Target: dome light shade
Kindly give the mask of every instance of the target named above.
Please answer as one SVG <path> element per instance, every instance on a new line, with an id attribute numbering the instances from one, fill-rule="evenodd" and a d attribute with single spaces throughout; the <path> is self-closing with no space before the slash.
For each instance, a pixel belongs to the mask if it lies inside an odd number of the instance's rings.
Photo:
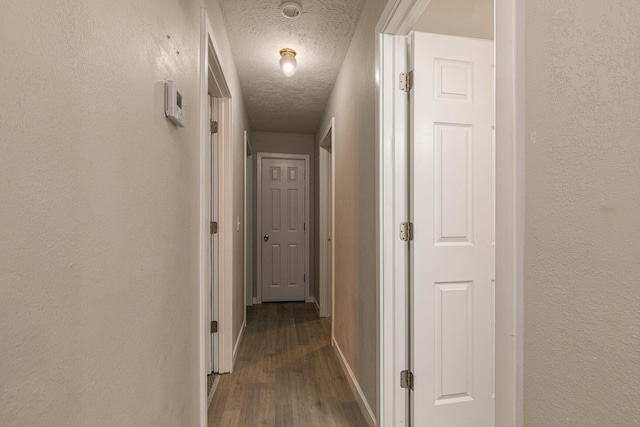
<path id="1" fill-rule="evenodd" d="M 295 19 L 299 18 L 302 12 L 302 7 L 298 2 L 294 1 L 285 1 L 280 7 L 281 14 L 288 19 Z"/>
<path id="2" fill-rule="evenodd" d="M 292 76 L 295 72 L 297 67 L 296 54 L 295 50 L 289 48 L 285 48 L 280 50 L 281 59 L 279 63 L 281 69 L 284 74 L 288 77 Z"/>

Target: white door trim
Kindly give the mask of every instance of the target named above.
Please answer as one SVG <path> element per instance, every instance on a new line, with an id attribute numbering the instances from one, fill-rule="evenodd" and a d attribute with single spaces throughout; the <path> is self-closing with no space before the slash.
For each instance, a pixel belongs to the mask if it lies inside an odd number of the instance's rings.
<path id="1" fill-rule="evenodd" d="M 209 135 L 211 144 L 210 149 L 210 156 L 212 161 L 211 168 L 211 207 L 209 220 L 214 221 L 219 221 L 219 161 L 217 154 L 214 158 L 214 151 L 218 153 L 219 143 L 218 136 Z M 220 259 L 219 255 L 220 251 L 220 243 L 218 235 L 210 236 L 211 244 L 211 252 L 212 262 L 210 271 L 211 275 L 212 291 L 210 296 L 211 316 L 207 317 L 207 321 L 218 319 L 217 308 L 214 303 L 218 297 L 219 281 L 219 265 Z M 212 372 L 217 369 L 219 356 L 218 352 L 213 350 L 218 348 L 219 344 L 217 335 L 211 335 L 211 362 Z M 219 120 L 220 98 L 216 97 L 211 97 L 211 109 L 212 115 L 209 119 L 215 116 L 215 120 Z M 211 82 L 215 79 L 211 78 L 208 89 L 211 94 Z"/>
<path id="2" fill-rule="evenodd" d="M 217 358 L 214 354 L 214 372 L 230 372 L 232 365 L 232 355 L 233 347 L 231 325 L 232 314 L 231 263 L 232 246 L 231 237 L 232 224 L 231 157 L 231 94 L 225 79 L 223 67 L 216 52 L 220 52 L 219 45 L 216 40 L 205 7 L 201 11 L 200 54 L 200 79 L 199 120 L 200 167 L 199 258 L 199 353 L 200 427 L 207 427 L 206 347 L 205 335 L 210 329 L 210 319 L 207 319 L 207 306 L 210 302 L 207 297 L 207 288 L 206 271 L 211 268 L 211 259 L 207 259 L 207 247 L 210 243 L 209 221 L 210 215 L 206 194 L 209 190 L 207 162 L 211 159 L 207 156 L 207 148 L 210 143 L 208 104 L 208 93 L 212 92 L 221 98 L 219 114 L 220 132 L 218 138 L 219 145 L 218 160 L 220 166 L 218 183 L 219 193 L 219 251 L 218 274 L 220 286 L 214 287 L 213 295 L 215 302 L 212 315 L 219 321 L 219 332 L 212 337 L 217 351 Z"/>
<path id="3" fill-rule="evenodd" d="M 378 111 L 381 116 L 378 129 L 380 144 L 378 148 L 378 185 L 379 189 L 378 210 L 378 274 L 380 286 L 378 299 L 379 303 L 380 362 L 379 413 L 380 426 L 398 426 L 405 425 L 408 402 L 408 394 L 398 387 L 399 372 L 408 368 L 408 287 L 393 284 L 406 284 L 408 276 L 408 246 L 398 238 L 399 224 L 408 220 L 408 130 L 407 126 L 408 108 L 408 97 L 396 90 L 398 74 L 407 70 L 407 48 L 405 38 L 381 34 L 379 38 L 380 48 L 380 87 Z"/>
<path id="4" fill-rule="evenodd" d="M 249 189 L 249 184 L 247 178 L 248 168 L 247 164 L 250 144 L 248 131 L 244 130 L 243 137 L 244 144 L 243 151 L 243 180 L 244 178 L 243 193 L 243 234 L 245 237 L 245 241 L 243 247 L 243 280 L 244 286 L 243 307 L 243 331 L 246 326 L 247 312 L 247 302 L 250 292 L 248 288 L 250 284 L 248 280 L 249 251 L 251 246 L 247 244 L 248 222 L 249 216 L 247 208 L 247 198 Z"/>
<path id="5" fill-rule="evenodd" d="M 399 371 L 408 367 L 406 286 L 395 286 L 406 282 L 408 262 L 406 248 L 398 247 L 398 224 L 407 219 L 406 198 L 408 193 L 407 170 L 407 101 L 400 99 L 396 89 L 398 73 L 406 71 L 406 49 L 404 40 L 397 37 L 408 33 L 431 0 L 393 0 L 388 2 L 377 26 L 377 74 L 379 78 L 377 97 L 377 184 L 378 188 L 377 273 L 380 286 L 378 292 L 379 367 L 378 421 L 380 426 L 406 425 L 407 392 L 399 387 Z M 495 0 L 496 94 L 496 357 L 496 427 L 522 427 L 523 377 L 523 321 L 524 185 L 524 0 Z"/>
<path id="6" fill-rule="evenodd" d="M 319 279 L 319 313 L 320 317 L 333 317 L 333 287 L 335 272 L 335 261 L 334 257 L 335 251 L 334 233 L 335 217 L 335 201 L 334 197 L 335 193 L 335 117 L 332 117 L 320 135 L 319 146 L 319 174 L 320 184 L 319 223 L 320 252 Z M 328 257 L 327 243 L 330 238 L 331 244 L 331 261 Z M 329 261 L 331 266 L 331 272 L 327 275 L 327 265 Z M 331 148 L 331 154 L 322 152 Z M 326 176 L 328 166 L 330 170 L 330 176 Z M 327 224 L 331 222 L 331 230 L 327 229 Z M 329 179 L 331 188 L 326 187 Z M 331 283 L 331 289 L 328 288 Z"/>
<path id="7" fill-rule="evenodd" d="M 305 164 L 305 217 L 306 229 L 304 234 L 305 242 L 305 264 L 304 268 L 306 280 L 304 285 L 305 291 L 305 302 L 312 302 L 309 290 L 310 277 L 309 272 L 310 236 L 311 232 L 310 215 L 310 174 L 309 170 L 310 160 L 310 156 L 301 154 L 288 154 L 257 152 L 257 193 L 257 234 L 255 238 L 257 246 L 256 262 L 257 268 L 256 272 L 258 305 L 262 303 L 262 252 L 260 248 L 262 247 L 262 200 L 261 196 L 262 192 L 262 159 L 285 159 L 304 160 Z"/>
<path id="8" fill-rule="evenodd" d="M 523 426 L 524 308 L 523 303 L 524 281 L 525 207 L 525 61 L 524 0 L 496 0 L 495 18 L 496 50 L 496 363 L 496 399 L 496 426 L 514 426 L 519 427 Z"/>
<path id="9" fill-rule="evenodd" d="M 253 306 L 253 287 L 254 279 L 253 244 L 254 240 L 253 235 L 253 168 L 253 159 L 251 149 L 251 142 L 246 130 L 245 133 L 245 148 L 246 152 L 245 161 L 245 224 L 245 306 Z M 245 315 L 245 324 L 246 322 L 246 313 Z"/>

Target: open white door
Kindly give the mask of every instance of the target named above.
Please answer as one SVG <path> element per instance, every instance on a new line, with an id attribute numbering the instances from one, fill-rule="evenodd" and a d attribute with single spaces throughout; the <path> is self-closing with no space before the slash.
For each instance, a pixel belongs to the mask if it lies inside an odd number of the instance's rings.
<path id="1" fill-rule="evenodd" d="M 217 163 L 218 153 L 218 144 L 216 132 L 209 132 L 210 140 L 206 147 L 206 155 L 208 159 L 206 167 L 207 181 L 207 190 L 205 196 L 205 202 L 207 206 L 207 216 L 208 220 L 217 224 L 218 216 L 217 212 L 218 198 L 218 167 Z M 216 319 L 215 303 L 218 275 L 217 277 L 218 265 L 218 244 L 217 231 L 210 228 L 210 232 L 208 234 L 209 242 L 206 246 L 206 255 L 209 267 L 205 273 L 206 283 L 206 322 L 209 324 Z M 209 374 L 215 371 L 217 354 L 216 351 L 216 342 L 215 335 L 211 332 L 211 328 L 205 328 L 205 345 L 206 373 Z M 211 122 L 217 121 L 218 113 L 218 103 L 219 99 L 209 93 L 208 100 L 208 117 Z"/>
<path id="2" fill-rule="evenodd" d="M 219 220 L 218 209 L 218 200 L 219 196 L 218 179 L 218 160 L 219 156 L 218 129 L 211 129 L 211 187 L 210 220 L 213 225 L 210 225 L 211 243 L 211 282 L 209 287 L 210 291 L 210 315 L 209 322 L 213 322 L 217 320 L 216 299 L 216 295 L 218 287 L 219 254 L 218 222 Z M 218 365 L 217 360 L 218 356 L 217 351 L 217 340 L 214 332 L 209 328 L 207 342 L 210 347 L 210 354 L 211 372 L 215 371 Z M 212 96 L 210 99 L 210 122 L 219 122 L 219 98 Z"/>
<path id="3" fill-rule="evenodd" d="M 415 32 L 411 37 L 410 67 L 413 71 L 413 89 L 410 94 L 411 164 L 410 168 L 411 212 L 414 234 L 411 250 L 411 363 L 414 381 L 411 397 L 413 426 L 456 427 L 488 427 L 494 425 L 494 298 L 493 193 L 492 183 L 494 110 L 493 91 L 493 42 Z"/>

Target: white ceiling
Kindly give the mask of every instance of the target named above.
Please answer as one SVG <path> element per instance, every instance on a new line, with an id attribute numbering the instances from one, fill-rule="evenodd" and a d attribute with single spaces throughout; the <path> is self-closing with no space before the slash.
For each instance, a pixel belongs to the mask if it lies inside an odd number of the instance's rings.
<path id="1" fill-rule="evenodd" d="M 354 32 L 356 24 L 366 0 L 297 0 L 302 5 L 303 13 L 298 19 L 291 20 L 282 16 L 279 8 L 283 0 L 219 0 L 221 5 L 242 88 L 252 131 L 263 131 L 299 133 L 315 133 L 323 111 Z M 297 53 L 298 71 L 291 77 L 286 77 L 279 69 L 279 50 L 286 47 L 294 49 Z"/>

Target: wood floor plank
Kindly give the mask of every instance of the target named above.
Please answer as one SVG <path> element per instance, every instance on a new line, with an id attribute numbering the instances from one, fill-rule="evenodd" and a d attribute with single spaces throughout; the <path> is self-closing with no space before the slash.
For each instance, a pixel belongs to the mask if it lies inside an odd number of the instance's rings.
<path id="1" fill-rule="evenodd" d="M 275 425 L 285 427 L 294 427 L 292 405 L 290 404 L 276 404 L 275 413 Z"/>
<path id="2" fill-rule="evenodd" d="M 256 426 L 352 427 L 368 426 L 347 382 L 330 342 L 330 320 L 318 319 L 313 304 L 297 303 L 271 303 L 247 307 L 247 327 L 238 354 L 234 373 L 222 376 L 210 407 L 208 415 L 209 427 Z"/>

